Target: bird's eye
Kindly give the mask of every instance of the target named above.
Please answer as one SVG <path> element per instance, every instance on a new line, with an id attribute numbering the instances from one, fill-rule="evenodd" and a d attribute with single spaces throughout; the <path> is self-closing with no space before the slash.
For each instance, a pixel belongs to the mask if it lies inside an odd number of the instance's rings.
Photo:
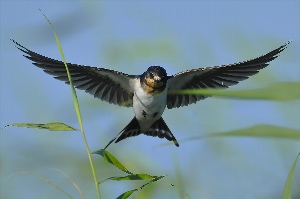
<path id="1" fill-rule="evenodd" d="M 150 78 L 154 78 L 154 75 L 151 71 L 150 74 Z"/>

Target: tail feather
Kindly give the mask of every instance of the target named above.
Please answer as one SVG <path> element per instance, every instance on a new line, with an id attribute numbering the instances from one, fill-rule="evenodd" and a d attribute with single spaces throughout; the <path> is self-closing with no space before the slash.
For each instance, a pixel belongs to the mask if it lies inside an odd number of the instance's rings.
<path id="1" fill-rule="evenodd" d="M 117 143 L 118 142 L 129 137 L 137 136 L 138 135 L 142 133 L 148 136 L 158 137 L 161 138 L 165 138 L 170 141 L 173 141 L 174 143 L 177 147 L 179 146 L 178 142 L 174 136 L 171 132 L 167 125 L 164 121 L 163 118 L 158 119 L 156 122 L 154 122 L 150 128 L 144 132 L 141 131 L 140 126 L 136 118 L 134 117 L 128 125 L 115 137 L 108 143 L 104 149 L 105 149 L 113 142 Z"/>
<path id="2" fill-rule="evenodd" d="M 116 144 L 118 142 L 129 137 L 136 136 L 140 134 L 141 134 L 140 127 L 138 122 L 136 118 L 134 117 L 128 125 L 116 136 L 108 143 L 104 149 L 106 149 L 111 143 L 115 141 Z"/>
<path id="3" fill-rule="evenodd" d="M 170 129 L 169 129 L 167 125 L 164 121 L 162 117 L 156 121 L 147 132 L 143 132 L 144 134 L 149 135 L 154 137 L 158 136 L 160 138 L 165 138 L 170 141 L 173 141 L 176 146 L 179 147 L 178 141 L 177 141 L 175 137 L 172 133 Z"/>
<path id="4" fill-rule="evenodd" d="M 116 141 L 114 142 L 116 143 L 120 141 L 129 137 L 137 136 L 137 135 L 141 134 L 141 132 L 139 124 L 136 118 L 134 117 L 128 125 L 120 132 L 118 137 Z"/>

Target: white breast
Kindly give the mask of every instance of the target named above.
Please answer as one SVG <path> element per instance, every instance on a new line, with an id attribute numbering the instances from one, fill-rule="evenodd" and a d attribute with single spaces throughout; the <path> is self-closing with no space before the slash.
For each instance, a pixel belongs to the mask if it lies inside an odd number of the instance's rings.
<path id="1" fill-rule="evenodd" d="M 140 85 L 140 81 L 135 79 L 132 85 L 134 89 L 133 103 L 133 107 L 135 115 L 135 116 L 139 122 L 140 126 L 142 130 L 145 130 L 151 126 L 156 120 L 160 118 L 166 106 L 167 98 L 167 86 L 164 91 L 158 94 L 154 95 L 149 94 L 144 91 Z"/>

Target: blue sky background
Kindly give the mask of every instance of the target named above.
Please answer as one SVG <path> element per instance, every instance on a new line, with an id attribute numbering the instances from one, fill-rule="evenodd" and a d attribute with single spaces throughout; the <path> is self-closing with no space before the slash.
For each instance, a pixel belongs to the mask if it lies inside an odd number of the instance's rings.
<path id="1" fill-rule="evenodd" d="M 278 47 L 292 38 L 293 41 L 277 60 L 257 75 L 241 83 L 233 88 L 247 89 L 264 87 L 280 81 L 300 81 L 300 24 L 299 1 L 117 1 L 9 1 L 1 0 L 1 6 L 0 101 L 0 127 L 17 122 L 43 123 L 57 121 L 78 127 L 69 86 L 53 78 L 31 64 L 8 38 L 14 39 L 31 50 L 56 59 L 60 57 L 51 29 L 38 9 L 42 10 L 49 18 L 55 27 L 68 62 L 108 68 L 131 74 L 141 74 L 151 65 L 160 65 L 166 68 L 169 75 L 188 69 L 232 63 L 257 57 Z M 300 107 L 299 101 L 279 102 L 209 98 L 196 104 L 178 109 L 166 110 L 163 117 L 180 144 L 179 148 L 166 144 L 165 140 L 143 136 L 132 138 L 110 146 L 109 150 L 133 171 L 168 176 L 162 180 L 134 194 L 132 198 L 180 198 L 180 187 L 194 198 L 215 199 L 219 198 L 272 199 L 280 198 L 286 177 L 293 161 L 300 150 L 299 142 L 290 140 L 243 138 L 219 138 L 180 142 L 183 139 L 208 133 L 223 132 L 244 128 L 259 124 L 270 124 L 299 129 Z M 76 198 L 80 197 L 71 184 L 63 175 L 52 169 L 59 169 L 75 180 L 88 198 L 95 198 L 95 191 L 83 142 L 79 132 L 54 132 L 10 127 L 1 131 L 0 194 L 1 198 L 63 198 L 62 193 L 30 175 L 13 175 L 23 171 L 36 173 L 58 184 Z M 114 106 L 96 99 L 82 91 L 77 91 L 83 118 L 84 127 L 91 150 L 103 148 L 133 117 L 133 109 Z M 101 186 L 103 198 L 115 198 L 124 191 L 138 187 L 142 182 L 108 182 Z M 123 174 L 102 161 L 100 157 L 94 157 L 100 179 Z M 294 191 L 295 198 L 299 197 L 300 173 L 299 165 L 296 171 Z"/>

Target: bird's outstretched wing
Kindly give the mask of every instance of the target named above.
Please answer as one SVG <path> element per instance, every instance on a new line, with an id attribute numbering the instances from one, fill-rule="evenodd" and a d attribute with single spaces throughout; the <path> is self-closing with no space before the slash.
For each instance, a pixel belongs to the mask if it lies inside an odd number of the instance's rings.
<path id="1" fill-rule="evenodd" d="M 227 88 L 238 83 L 243 80 L 247 79 L 248 77 L 258 73 L 259 70 L 265 68 L 269 63 L 271 61 L 278 57 L 278 54 L 285 49 L 290 42 L 290 41 L 276 49 L 262 56 L 252 59 L 232 64 L 211 67 L 189 70 L 181 72 L 169 77 L 168 83 L 169 85 L 169 90 L 197 89 L 208 88 Z M 172 94 L 168 94 L 167 101 L 167 107 L 170 109 L 188 105 L 196 102 L 205 98 L 207 96 L 195 95 Z"/>
<path id="2" fill-rule="evenodd" d="M 68 69 L 69 69 L 74 86 L 79 89 L 84 90 L 89 93 L 95 97 L 113 104 L 130 107 L 132 104 L 133 91 L 130 85 L 130 80 L 139 77 L 107 69 L 67 63 Z M 44 72 L 54 76 L 54 78 L 64 81 L 69 85 L 69 82 L 65 66 L 63 62 L 43 56 L 28 49 L 11 39 L 15 43 L 17 48 L 25 53 L 27 55 L 22 55 L 32 61 L 35 66 L 42 68 Z"/>

